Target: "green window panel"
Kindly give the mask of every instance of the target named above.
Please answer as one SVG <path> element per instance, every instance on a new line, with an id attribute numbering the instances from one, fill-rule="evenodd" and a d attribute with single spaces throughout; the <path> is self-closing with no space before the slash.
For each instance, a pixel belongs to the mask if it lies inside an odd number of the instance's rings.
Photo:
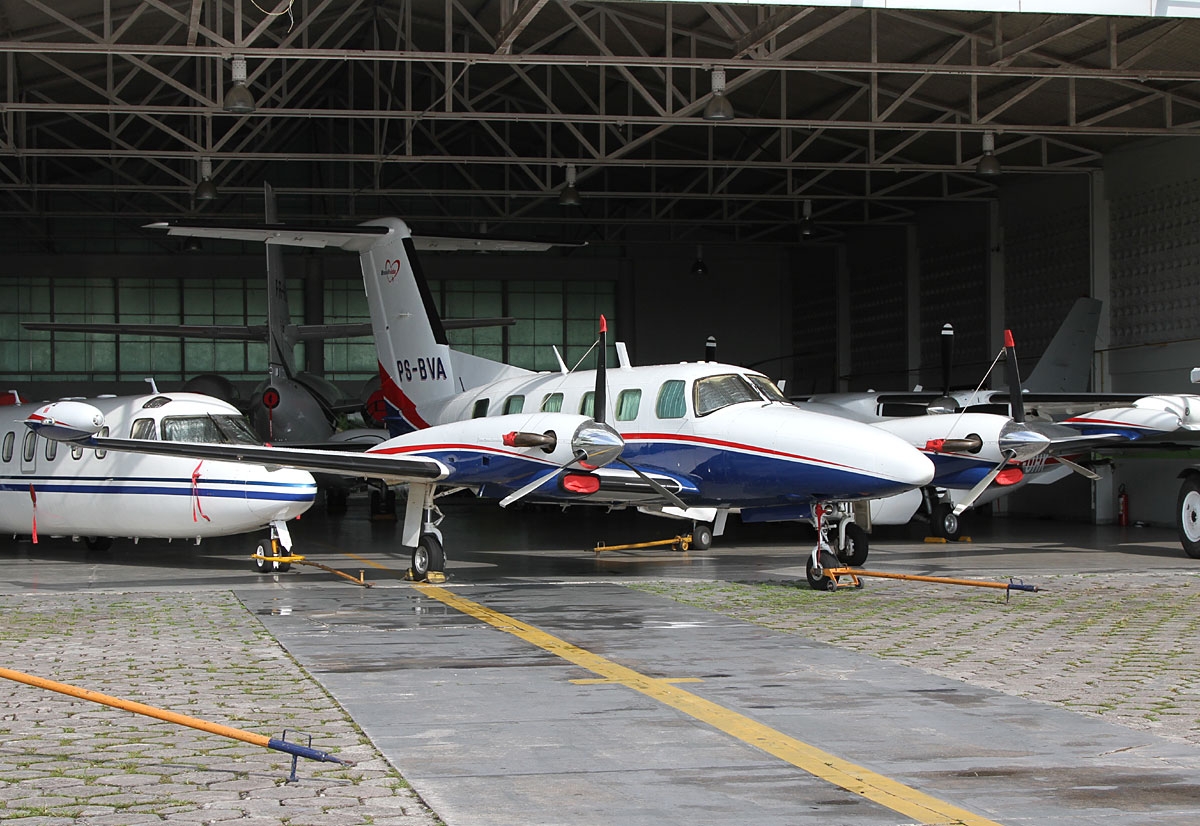
<path id="1" fill-rule="evenodd" d="M 661 419 L 674 419 L 683 418 L 686 414 L 685 382 L 681 380 L 669 380 L 663 384 L 660 389 L 656 403 L 656 416 Z"/>
<path id="2" fill-rule="evenodd" d="M 246 372 L 247 368 L 245 345 L 241 342 L 233 342 L 219 341 L 214 343 L 215 363 L 213 371 L 227 376 Z M 265 366 L 265 362 L 259 362 L 259 366 Z"/>
<path id="3" fill-rule="evenodd" d="M 186 374 L 209 373 L 214 371 L 216 367 L 214 341 L 185 341 L 183 349 L 183 368 Z"/>
<path id="4" fill-rule="evenodd" d="M 636 419 L 639 411 L 642 392 L 640 389 L 627 389 L 620 392 L 617 402 L 615 416 L 618 421 L 631 421 Z"/>

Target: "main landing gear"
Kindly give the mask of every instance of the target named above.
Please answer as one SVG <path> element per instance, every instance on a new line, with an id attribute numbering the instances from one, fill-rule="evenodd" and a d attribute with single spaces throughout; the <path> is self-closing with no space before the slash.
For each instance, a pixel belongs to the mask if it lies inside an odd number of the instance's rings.
<path id="1" fill-rule="evenodd" d="M 445 565 L 446 559 L 442 535 L 438 526 L 445 517 L 434 503 L 435 486 L 410 483 L 402 531 L 402 543 L 411 549 L 411 563 L 407 579 L 419 582 L 441 582 L 445 580 Z"/>
<path id="2" fill-rule="evenodd" d="M 817 543 L 807 561 L 806 576 L 810 586 L 816 590 L 836 590 L 837 584 L 832 578 L 824 574 L 824 569 L 851 566 L 856 567 L 864 564 L 868 555 L 869 544 L 867 531 L 853 521 L 851 506 L 847 503 L 828 503 L 815 505 L 812 520 L 817 532 Z M 836 553 L 830 542 L 831 534 L 835 539 L 837 548 Z"/>

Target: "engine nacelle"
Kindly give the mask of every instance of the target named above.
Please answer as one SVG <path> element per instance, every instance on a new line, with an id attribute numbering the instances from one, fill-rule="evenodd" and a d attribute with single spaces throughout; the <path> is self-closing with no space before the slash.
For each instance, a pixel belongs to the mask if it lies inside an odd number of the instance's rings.
<path id="1" fill-rule="evenodd" d="M 1177 395 L 1160 395 L 1150 396 L 1139 399 L 1133 403 L 1135 408 L 1159 410 L 1175 414 L 1179 417 L 1181 427 L 1187 430 L 1200 430 L 1200 396 L 1185 394 Z"/>
<path id="2" fill-rule="evenodd" d="M 105 418 L 100 410 L 86 402 L 74 401 L 61 401 L 42 406 L 32 413 L 23 421 L 26 425 L 40 435 L 56 441 L 77 441 L 89 438 L 99 433 L 105 424 Z"/>

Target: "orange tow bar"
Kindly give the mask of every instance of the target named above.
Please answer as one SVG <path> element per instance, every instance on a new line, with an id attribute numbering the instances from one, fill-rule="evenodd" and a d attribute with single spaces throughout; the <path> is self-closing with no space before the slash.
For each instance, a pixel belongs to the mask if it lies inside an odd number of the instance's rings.
<path id="1" fill-rule="evenodd" d="M 71 685 L 0 667 L 0 677 L 96 703 L 147 716 L 175 724 L 189 727 L 228 738 L 291 754 L 293 758 L 290 782 L 296 782 L 296 758 L 303 757 L 321 762 L 331 762 L 351 766 L 353 762 L 340 759 L 327 753 L 280 738 L 272 738 L 136 702 L 119 698 Z"/>
<path id="2" fill-rule="evenodd" d="M 1028 585 L 1020 581 L 1011 579 L 1007 582 L 961 579 L 955 578 L 863 570 L 847 567 L 823 568 L 823 574 L 829 578 L 835 587 L 861 587 L 860 576 L 965 586 L 1004 589 L 1007 596 L 1010 591 L 1038 592 L 1042 589 L 1035 585 Z M 848 577 L 850 581 L 844 584 L 838 580 L 843 576 Z"/>

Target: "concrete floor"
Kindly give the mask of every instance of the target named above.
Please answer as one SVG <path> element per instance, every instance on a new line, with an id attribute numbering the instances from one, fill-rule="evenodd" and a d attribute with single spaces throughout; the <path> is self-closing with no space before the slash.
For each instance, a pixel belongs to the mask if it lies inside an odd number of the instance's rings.
<path id="1" fill-rule="evenodd" d="M 670 537 L 678 523 L 625 514 L 528 510 L 513 514 L 471 502 L 449 506 L 445 523 L 449 581 L 444 588 L 418 589 L 401 581 L 408 557 L 396 545 L 396 525 L 365 520 L 362 501 L 352 500 L 352 513 L 336 519 L 313 512 L 292 528 L 298 551 L 328 565 L 364 575 L 375 587 L 362 589 L 311 567 L 263 577 L 249 571 L 250 537 L 208 541 L 200 546 L 120 543 L 108 554 L 92 554 L 63 542 L 0 542 L 0 593 L 19 594 L 104 590 L 231 591 L 348 712 L 448 826 L 523 824 L 728 824 L 1076 823 L 1155 824 L 1200 822 L 1199 746 L 825 643 L 819 634 L 786 633 L 624 586 L 650 580 L 751 583 L 802 580 L 810 531 L 756 526 L 733 531 L 707 551 L 683 554 L 666 549 L 595 553 L 594 545 Z M 1123 579 L 1195 578 L 1200 562 L 1186 558 L 1169 530 L 995 520 L 976 523 L 973 542 L 930 546 L 900 531 L 875 535 L 867 568 L 949 576 L 1022 577 L 1090 575 Z M 819 596 L 835 602 L 853 624 L 856 593 Z M 903 597 L 917 610 L 929 597 L 915 589 Z"/>

